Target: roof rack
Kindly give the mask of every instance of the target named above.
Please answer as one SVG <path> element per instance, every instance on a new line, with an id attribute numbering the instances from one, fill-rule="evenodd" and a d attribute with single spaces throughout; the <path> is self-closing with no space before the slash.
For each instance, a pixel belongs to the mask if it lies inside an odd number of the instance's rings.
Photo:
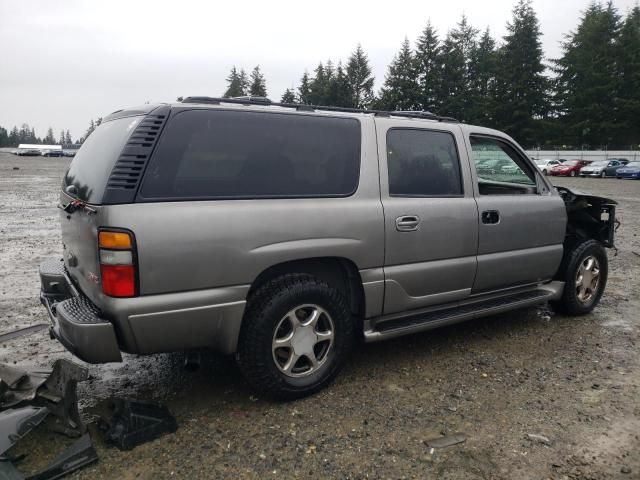
<path id="1" fill-rule="evenodd" d="M 389 111 L 351 108 L 347 107 L 326 106 L 312 105 L 293 103 L 285 103 L 273 102 L 267 97 L 248 96 L 224 98 L 201 96 L 191 96 L 183 99 L 181 103 L 201 103 L 218 105 L 221 103 L 225 103 L 245 105 L 275 106 L 295 109 L 299 111 L 326 111 L 350 113 L 356 113 L 373 114 L 377 116 L 386 117 L 392 116 L 397 117 L 413 118 L 433 120 L 441 122 L 459 122 L 454 118 L 445 116 L 441 116 L 425 111 Z"/>

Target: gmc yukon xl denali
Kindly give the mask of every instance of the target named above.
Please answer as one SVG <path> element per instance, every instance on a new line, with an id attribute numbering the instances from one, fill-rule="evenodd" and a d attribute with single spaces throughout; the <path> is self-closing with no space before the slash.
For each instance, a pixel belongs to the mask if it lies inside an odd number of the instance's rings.
<path id="1" fill-rule="evenodd" d="M 59 204 L 64 258 L 46 260 L 40 267 L 42 301 L 51 317 L 51 334 L 82 360 L 93 363 L 122 361 L 121 352 L 147 354 L 205 348 L 236 356 L 240 369 L 254 388 L 273 397 L 294 398 L 313 393 L 335 378 L 357 338 L 372 342 L 546 302 L 571 315 L 587 314 L 598 304 L 607 280 L 607 248 L 614 245 L 615 201 L 552 186 L 512 138 L 498 131 L 464 124 L 423 112 L 385 112 L 271 103 L 265 98 L 219 99 L 192 96 L 177 104 L 148 105 L 112 113 L 88 138 L 64 175 Z"/>

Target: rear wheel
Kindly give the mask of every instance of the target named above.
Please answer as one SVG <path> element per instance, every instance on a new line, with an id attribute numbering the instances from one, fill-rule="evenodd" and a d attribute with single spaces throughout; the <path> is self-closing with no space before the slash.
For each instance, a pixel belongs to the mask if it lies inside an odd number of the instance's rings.
<path id="1" fill-rule="evenodd" d="M 572 170 L 570 173 L 571 178 L 572 177 L 575 177 L 576 176 L 576 172 Z"/>
<path id="2" fill-rule="evenodd" d="M 607 172 L 603 171 L 600 176 L 602 177 L 600 178 L 604 178 L 606 177 L 606 173 Z"/>
<path id="3" fill-rule="evenodd" d="M 316 277 L 305 274 L 287 274 L 272 280 L 261 287 L 249 299 L 238 345 L 237 361 L 247 381 L 257 390 L 273 398 L 292 399 L 315 393 L 331 382 L 341 369 L 352 347 L 353 339 L 353 327 L 349 305 L 342 293 Z"/>
<path id="4" fill-rule="evenodd" d="M 561 278 L 566 282 L 562 298 L 556 304 L 559 309 L 570 315 L 582 315 L 591 312 L 599 302 L 606 285 L 608 274 L 608 258 L 604 248 L 600 242 L 589 239 L 575 245 L 566 253 L 561 266 Z"/>
<path id="5" fill-rule="evenodd" d="M 542 172 L 546 177 L 548 174 L 548 173 L 546 169 L 543 169 Z"/>

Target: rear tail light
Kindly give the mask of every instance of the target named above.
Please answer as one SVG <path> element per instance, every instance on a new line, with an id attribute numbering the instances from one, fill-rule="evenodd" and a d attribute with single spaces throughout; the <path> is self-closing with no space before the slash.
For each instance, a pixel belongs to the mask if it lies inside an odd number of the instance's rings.
<path id="1" fill-rule="evenodd" d="M 99 231 L 98 238 L 102 290 L 104 294 L 113 297 L 133 297 L 138 295 L 137 282 L 137 267 L 135 253 L 135 241 L 132 233 L 120 230 L 111 230 L 105 229 Z"/>

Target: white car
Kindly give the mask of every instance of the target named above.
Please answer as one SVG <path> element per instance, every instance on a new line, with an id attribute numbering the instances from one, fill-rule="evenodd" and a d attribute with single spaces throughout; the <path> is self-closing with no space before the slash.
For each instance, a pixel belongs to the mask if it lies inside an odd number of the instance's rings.
<path id="1" fill-rule="evenodd" d="M 560 165 L 563 163 L 558 160 L 550 159 L 536 159 L 534 161 L 536 165 L 543 174 L 547 175 L 553 167 Z"/>

